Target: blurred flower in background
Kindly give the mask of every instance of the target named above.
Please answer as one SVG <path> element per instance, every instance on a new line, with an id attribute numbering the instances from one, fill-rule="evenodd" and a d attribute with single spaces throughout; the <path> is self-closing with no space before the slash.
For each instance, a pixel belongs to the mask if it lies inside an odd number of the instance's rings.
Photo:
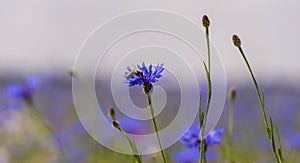
<path id="1" fill-rule="evenodd" d="M 200 140 L 201 142 L 200 128 L 199 126 L 191 128 L 183 137 L 182 137 L 180 141 L 186 146 L 189 148 L 193 148 L 200 149 Z M 214 130 L 213 130 L 205 137 L 206 143 L 206 147 L 217 144 L 221 144 L 221 137 L 224 132 L 224 129 L 222 128 Z"/>
<path id="2" fill-rule="evenodd" d="M 8 96 L 16 99 L 17 100 L 21 99 L 25 101 L 26 103 L 31 104 L 32 104 L 33 101 L 32 97 L 34 92 L 36 91 L 40 84 L 40 80 L 38 78 L 34 77 L 28 77 L 26 80 L 25 84 L 15 83 L 9 84 L 7 87 L 7 94 Z M 18 106 L 20 105 L 15 105 Z"/>

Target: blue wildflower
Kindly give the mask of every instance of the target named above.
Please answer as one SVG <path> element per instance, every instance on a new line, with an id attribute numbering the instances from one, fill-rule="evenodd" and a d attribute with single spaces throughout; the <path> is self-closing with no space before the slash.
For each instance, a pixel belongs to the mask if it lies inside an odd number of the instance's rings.
<path id="1" fill-rule="evenodd" d="M 39 84 L 39 80 L 33 77 L 29 77 L 28 79 L 27 77 L 26 83 L 23 85 L 18 83 L 14 83 L 7 86 L 7 92 L 8 96 L 15 98 L 21 98 L 25 100 L 27 102 L 32 102 L 32 96 L 34 92 L 37 88 Z"/>
<path id="2" fill-rule="evenodd" d="M 130 86 L 129 87 L 137 85 L 140 86 L 143 84 L 144 90 L 145 93 L 147 94 L 151 92 L 153 85 L 152 87 L 152 83 L 154 83 L 158 81 L 158 80 L 162 75 L 162 73 L 164 70 L 163 64 L 159 64 L 156 66 L 153 66 L 151 63 L 148 68 L 145 64 L 146 63 L 142 63 L 142 65 L 137 65 L 137 69 L 132 70 L 130 67 L 127 67 L 128 72 L 125 72 L 126 79 L 125 82 L 126 83 Z M 154 67 L 154 71 L 153 72 L 153 67 Z"/>
<path id="3" fill-rule="evenodd" d="M 184 144 L 189 148 L 195 148 L 200 149 L 201 136 L 200 133 L 200 126 L 193 128 L 188 131 L 181 139 L 180 141 Z M 224 132 L 224 129 L 222 128 L 220 129 L 214 130 L 209 133 L 205 138 L 206 143 L 206 147 L 205 149 L 209 146 L 216 144 L 221 144 L 221 136 Z"/>
<path id="4" fill-rule="evenodd" d="M 221 144 L 221 137 L 224 132 L 224 129 L 222 128 L 220 129 L 214 130 L 209 133 L 206 137 L 205 140 L 206 138 L 206 145 L 208 146 L 216 144 Z"/>

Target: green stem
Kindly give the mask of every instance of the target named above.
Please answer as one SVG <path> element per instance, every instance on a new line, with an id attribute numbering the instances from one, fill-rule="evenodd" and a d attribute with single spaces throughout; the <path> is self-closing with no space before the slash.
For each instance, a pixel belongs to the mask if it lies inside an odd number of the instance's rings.
<path id="1" fill-rule="evenodd" d="M 206 126 L 206 123 L 209 111 L 211 98 L 212 90 L 211 80 L 210 76 L 211 70 L 211 59 L 210 52 L 209 35 L 209 29 L 210 28 L 206 27 L 206 41 L 207 45 L 208 59 L 208 68 L 205 62 L 203 60 L 203 63 L 205 67 L 206 75 L 208 83 L 207 101 L 206 105 L 206 109 L 204 118 L 203 122 L 203 126 L 199 126 L 201 127 L 201 140 L 202 140 L 200 144 L 200 156 L 199 163 L 201 163 L 206 162 L 205 153 L 205 144 L 203 140 L 205 139 L 204 135 Z"/>
<path id="2" fill-rule="evenodd" d="M 133 153 L 134 153 L 134 159 L 135 159 L 137 163 L 142 163 L 142 159 L 140 155 L 139 156 L 138 152 L 135 142 L 131 140 L 125 131 L 120 127 L 118 128 L 117 128 L 127 140 L 129 143 Z"/>
<path id="3" fill-rule="evenodd" d="M 206 138 L 204 136 L 207 120 L 208 115 L 210 106 L 212 91 L 212 86 L 211 82 L 210 73 L 204 61 L 203 62 L 205 68 L 206 74 L 208 85 L 207 100 L 205 114 L 203 122 L 203 125 L 201 129 L 201 134 L 200 151 L 200 158 L 199 162 L 202 163 L 204 162 L 202 161 L 205 161 L 204 157 L 205 153 L 205 141 L 202 141 Z"/>
<path id="4" fill-rule="evenodd" d="M 259 101 L 262 109 L 263 117 L 264 115 L 264 120 L 266 128 L 269 128 L 269 126 L 266 113 L 263 100 L 261 96 L 261 94 L 256 80 L 254 76 L 253 72 L 249 63 L 243 51 L 241 45 L 239 48 L 240 53 L 241 53 L 244 60 L 247 66 L 253 81 L 257 95 L 258 95 Z"/>
<path id="5" fill-rule="evenodd" d="M 278 154 L 281 161 L 282 160 L 283 163 L 284 161 L 282 154 L 281 145 L 281 140 L 279 132 L 277 126 L 276 128 L 276 134 L 278 142 L 277 141 L 278 148 L 277 146 L 278 150 Z"/>
<path id="6" fill-rule="evenodd" d="M 158 129 L 155 118 L 154 114 L 154 110 L 152 105 L 151 94 L 147 94 L 148 98 L 148 103 L 151 114 L 151 116 L 153 124 L 154 130 L 155 130 L 159 145 L 161 151 L 162 159 L 163 157 L 163 162 L 166 163 L 167 161 L 166 162 L 166 157 L 163 149 L 162 146 L 160 138 L 158 131 Z"/>
<path id="7" fill-rule="evenodd" d="M 209 36 L 209 29 L 210 28 L 206 27 L 206 36 L 207 48 L 208 52 L 207 50 L 208 54 L 208 71 L 211 72 L 211 60 L 210 51 Z"/>
<path id="8" fill-rule="evenodd" d="M 233 129 L 234 117 L 234 99 L 230 99 L 229 117 L 228 126 L 228 140 L 227 153 L 227 157 L 228 163 L 232 162 L 231 161 L 231 154 L 232 138 Z"/>
<path id="9" fill-rule="evenodd" d="M 267 115 L 265 110 L 264 99 L 264 94 L 261 94 L 256 80 L 253 73 L 250 65 L 245 55 L 241 46 L 238 47 L 238 48 L 247 66 L 253 81 L 256 92 L 260 103 L 264 119 L 265 127 L 267 133 L 269 138 L 270 144 L 271 144 L 274 155 L 278 163 L 282 163 L 284 162 L 282 157 L 278 156 L 277 150 L 274 141 L 274 132 L 273 127 L 272 120 L 270 120 L 271 125 L 271 129 L 270 127 L 269 120 L 268 122 Z"/>
<path id="10" fill-rule="evenodd" d="M 58 141 L 60 140 L 57 140 L 54 134 L 55 133 L 51 126 L 44 120 L 43 119 L 43 118 L 39 110 L 33 102 L 32 99 L 31 99 L 28 104 L 32 109 L 34 114 L 35 114 L 36 118 L 38 118 L 39 121 L 43 124 L 47 131 L 51 134 L 54 139 L 54 141 L 55 141 L 58 148 L 62 155 L 64 156 L 64 152 L 62 144 Z"/>
<path id="11" fill-rule="evenodd" d="M 273 135 L 274 131 L 273 122 L 271 116 L 270 118 L 270 127 L 272 135 L 271 133 L 270 138 L 270 140 L 272 147 L 273 152 L 278 163 L 281 163 L 281 159 L 280 161 L 278 154 L 277 153 L 274 137 L 274 133 Z"/>
<path id="12" fill-rule="evenodd" d="M 204 113 L 203 111 L 202 113 L 202 95 L 200 94 L 199 102 L 198 111 L 198 115 L 200 127 L 201 129 L 203 125 Z"/>

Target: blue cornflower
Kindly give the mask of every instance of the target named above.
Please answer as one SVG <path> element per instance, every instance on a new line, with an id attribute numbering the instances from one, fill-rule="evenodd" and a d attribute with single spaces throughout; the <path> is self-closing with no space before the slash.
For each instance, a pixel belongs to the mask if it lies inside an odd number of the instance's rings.
<path id="1" fill-rule="evenodd" d="M 39 84 L 39 80 L 38 79 L 33 77 L 29 77 L 28 79 L 27 77 L 26 83 L 23 85 L 18 83 L 14 83 L 7 86 L 7 92 L 8 96 L 15 98 L 21 98 L 25 100 L 27 102 L 32 102 L 32 96 L 34 92 L 37 88 Z"/>
<path id="2" fill-rule="evenodd" d="M 189 148 L 195 148 L 200 149 L 201 136 L 200 133 L 200 127 L 198 126 L 196 127 L 191 129 L 182 137 L 180 141 L 184 144 Z M 222 128 L 211 131 L 205 138 L 206 144 L 205 150 L 208 146 L 216 144 L 221 144 L 221 136 L 224 132 L 224 129 Z"/>
<path id="3" fill-rule="evenodd" d="M 140 86 L 143 84 L 144 90 L 144 91 L 147 95 L 152 89 L 152 83 L 154 83 L 158 81 L 158 80 L 162 75 L 162 73 L 164 70 L 163 64 L 159 64 L 156 66 L 153 66 L 151 63 L 148 68 L 145 64 L 146 63 L 142 63 L 142 66 L 138 65 L 137 64 L 137 69 L 133 69 L 133 70 L 129 67 L 127 67 L 128 72 L 125 72 L 126 79 L 125 82 L 126 83 L 130 86 L 129 87 L 137 85 Z M 153 67 L 154 67 L 154 71 L 153 72 Z"/>

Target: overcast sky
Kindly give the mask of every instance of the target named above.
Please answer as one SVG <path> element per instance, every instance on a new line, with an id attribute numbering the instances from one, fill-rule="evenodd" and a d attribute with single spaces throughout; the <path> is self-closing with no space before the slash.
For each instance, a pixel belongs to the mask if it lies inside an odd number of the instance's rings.
<path id="1" fill-rule="evenodd" d="M 0 0 L 0 53 L 1 57 L 0 64 L 0 73 L 12 73 L 21 71 L 27 73 L 64 71 L 73 65 L 77 54 L 81 45 L 93 29 L 105 21 L 117 15 L 134 10 L 147 9 L 159 9 L 170 10 L 186 16 L 199 24 L 203 14 L 208 14 L 212 22 L 211 29 L 211 38 L 222 58 L 224 63 L 227 79 L 231 80 L 236 79 L 248 78 L 247 70 L 236 48 L 232 47 L 231 36 L 235 32 L 241 37 L 243 46 L 257 76 L 263 79 L 286 79 L 298 84 L 300 79 L 299 49 L 300 45 L 300 21 L 300 2 L 295 0 L 210 0 L 206 1 L 196 0 L 112 0 L 110 1 L 98 0 L 89 1 L 85 0 Z"/>

